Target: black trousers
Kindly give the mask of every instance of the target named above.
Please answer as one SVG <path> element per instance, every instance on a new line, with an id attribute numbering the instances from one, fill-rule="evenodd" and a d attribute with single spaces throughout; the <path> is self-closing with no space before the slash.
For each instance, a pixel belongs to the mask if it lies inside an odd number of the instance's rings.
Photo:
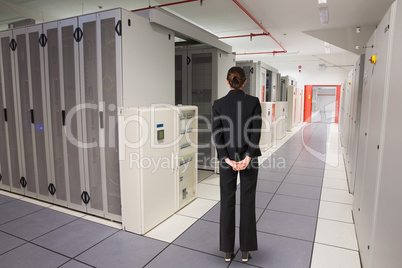
<path id="1" fill-rule="evenodd" d="M 239 234 L 240 242 L 240 248 L 242 252 L 249 251 L 254 251 L 258 249 L 257 242 L 256 222 L 255 207 L 256 189 L 258 173 L 258 158 L 253 158 L 245 170 L 239 171 L 234 171 L 225 161 L 220 161 L 220 193 L 221 197 L 220 216 L 220 250 L 224 252 L 234 252 L 235 236 L 236 229 L 235 224 L 236 194 L 237 184 L 237 176 L 240 171 L 240 230 Z"/>

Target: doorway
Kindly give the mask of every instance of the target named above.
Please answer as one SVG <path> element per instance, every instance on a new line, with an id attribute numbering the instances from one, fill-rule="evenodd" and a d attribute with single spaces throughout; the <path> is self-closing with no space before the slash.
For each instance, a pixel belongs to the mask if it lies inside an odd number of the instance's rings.
<path id="1" fill-rule="evenodd" d="M 339 117 L 339 110 L 340 90 L 341 86 L 337 85 L 309 85 L 305 87 L 305 94 L 304 121 L 309 122 L 315 122 L 338 123 Z"/>

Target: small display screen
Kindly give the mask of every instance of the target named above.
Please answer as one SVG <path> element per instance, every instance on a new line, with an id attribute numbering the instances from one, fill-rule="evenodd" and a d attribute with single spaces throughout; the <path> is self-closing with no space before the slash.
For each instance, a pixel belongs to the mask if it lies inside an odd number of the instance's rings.
<path id="1" fill-rule="evenodd" d="M 157 138 L 158 142 L 159 140 L 163 140 L 164 138 L 164 130 L 158 130 L 157 133 Z"/>

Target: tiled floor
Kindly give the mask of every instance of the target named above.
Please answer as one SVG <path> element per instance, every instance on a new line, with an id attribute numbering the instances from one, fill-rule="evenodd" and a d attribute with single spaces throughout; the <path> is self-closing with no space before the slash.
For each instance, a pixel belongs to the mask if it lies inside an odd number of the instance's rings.
<path id="1" fill-rule="evenodd" d="M 238 251 L 232 263 L 225 263 L 218 247 L 219 231 L 219 176 L 214 174 L 202 180 L 199 184 L 199 198 L 167 220 L 143 236 L 122 231 L 120 224 L 108 222 L 108 225 L 97 223 L 98 219 L 78 212 L 66 213 L 68 210 L 5 192 L 0 190 L 0 267 L 61 267 L 65 268 L 84 267 L 261 267 L 295 268 L 302 267 L 324 268 L 341 267 L 359 268 L 360 262 L 351 209 L 353 196 L 349 194 L 342 157 L 342 149 L 338 147 L 338 138 L 337 125 L 320 122 L 316 122 L 288 133 L 286 137 L 265 153 L 262 159 L 258 180 L 256 207 L 259 250 L 253 253 L 253 258 L 246 264 L 241 263 Z M 240 248 L 236 239 L 236 249 Z"/>

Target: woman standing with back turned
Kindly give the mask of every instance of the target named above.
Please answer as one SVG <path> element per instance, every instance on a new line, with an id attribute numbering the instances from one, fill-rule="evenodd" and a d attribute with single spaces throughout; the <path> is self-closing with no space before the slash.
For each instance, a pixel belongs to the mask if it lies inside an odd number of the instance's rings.
<path id="1" fill-rule="evenodd" d="M 228 71 L 227 78 L 227 82 L 231 89 L 227 95 L 222 98 L 215 101 L 213 107 L 213 123 L 212 130 L 213 140 L 217 149 L 220 167 L 220 191 L 221 195 L 220 220 L 220 250 L 225 253 L 225 261 L 230 261 L 234 256 L 235 230 L 235 218 L 237 178 L 238 172 L 240 172 L 240 248 L 242 252 L 242 260 L 247 262 L 250 256 L 249 252 L 258 250 L 256 226 L 255 205 L 256 186 L 258 173 L 258 158 L 261 154 L 259 147 L 259 143 L 261 131 L 261 107 L 258 98 L 245 94 L 242 90 L 246 82 L 246 78 L 244 70 L 239 67 L 233 67 Z"/>

